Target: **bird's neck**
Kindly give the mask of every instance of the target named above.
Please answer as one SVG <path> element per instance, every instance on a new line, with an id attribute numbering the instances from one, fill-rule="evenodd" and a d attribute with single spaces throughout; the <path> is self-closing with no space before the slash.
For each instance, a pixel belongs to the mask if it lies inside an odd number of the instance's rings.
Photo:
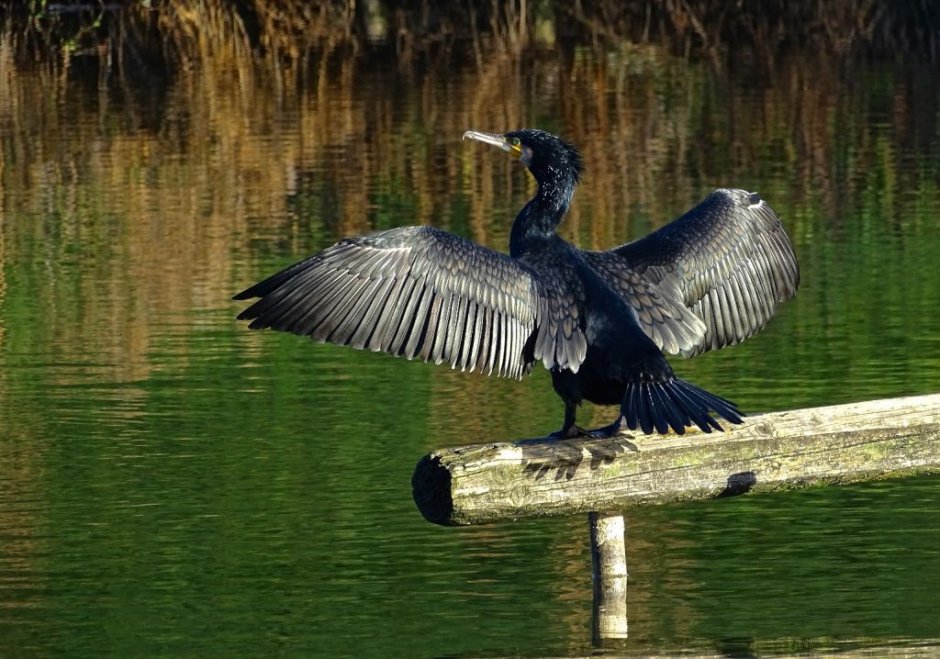
<path id="1" fill-rule="evenodd" d="M 541 241 L 554 235 L 570 204 L 574 189 L 574 182 L 568 177 L 556 179 L 552 178 L 540 180 L 537 194 L 520 211 L 513 223 L 510 235 L 510 255 L 519 256 L 531 243 Z"/>

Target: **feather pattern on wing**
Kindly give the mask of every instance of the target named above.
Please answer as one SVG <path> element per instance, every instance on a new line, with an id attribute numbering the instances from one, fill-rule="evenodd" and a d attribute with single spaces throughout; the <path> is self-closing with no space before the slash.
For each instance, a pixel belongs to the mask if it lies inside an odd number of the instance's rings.
<path id="1" fill-rule="evenodd" d="M 665 352 L 690 356 L 709 350 L 735 344 L 754 334 L 768 323 L 780 303 L 793 296 L 799 284 L 799 268 L 789 239 L 777 215 L 757 194 L 741 190 L 719 189 L 678 219 L 645 237 L 606 252 L 584 252 L 588 259 L 614 286 L 631 305 L 644 331 Z"/>
<path id="2" fill-rule="evenodd" d="M 343 240 L 307 259 L 289 267 L 235 296 L 239 299 L 261 298 L 237 317 L 251 322 L 251 329 L 271 328 L 309 336 L 313 339 L 438 363 L 448 362 L 453 368 L 517 378 L 529 372 L 535 360 L 542 360 L 546 366 L 577 370 L 586 352 L 586 342 L 580 328 L 568 331 L 559 320 L 533 271 L 512 258 L 433 227 L 403 227 Z"/>

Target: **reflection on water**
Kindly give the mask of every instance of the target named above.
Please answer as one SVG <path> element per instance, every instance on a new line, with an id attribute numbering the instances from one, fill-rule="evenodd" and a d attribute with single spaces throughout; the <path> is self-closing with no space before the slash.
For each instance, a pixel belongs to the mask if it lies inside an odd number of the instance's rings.
<path id="1" fill-rule="evenodd" d="M 68 69 L 20 63 L 0 41 L 0 596 L 0 646 L 33 653 L 212 654 L 430 655 L 584 652 L 590 638 L 590 582 L 586 521 L 577 517 L 470 529 L 437 529 L 424 522 L 411 503 L 410 478 L 415 462 L 432 447 L 536 435 L 558 427 L 562 410 L 543 372 L 521 383 L 498 381 L 277 335 L 251 333 L 235 322 L 230 295 L 258 278 L 351 232 L 428 222 L 503 250 L 511 218 L 533 189 L 519 165 L 459 143 L 465 128 L 499 130 L 534 124 L 563 134 L 583 148 L 588 174 L 564 229 L 569 239 L 600 249 L 661 225 L 720 184 L 759 189 L 788 223 L 803 267 L 804 288 L 764 333 L 738 348 L 677 364 L 683 374 L 755 411 L 940 390 L 940 281 L 938 236 L 940 145 L 937 72 L 914 65 L 836 65 L 810 58 L 781 61 L 770 78 L 740 62 L 726 72 L 671 57 L 654 47 L 520 57 L 454 57 L 447 65 L 404 71 L 385 58 L 336 56 L 298 79 L 260 76 L 235 55 L 208 50 L 151 95 L 113 88 L 96 59 L 75 57 Z M 625 651 L 786 651 L 924 642 L 936 637 L 940 480 L 927 478 L 769 497 L 741 498 L 629 513 L 630 631 Z"/>
<path id="2" fill-rule="evenodd" d="M 829 637 L 836 646 L 863 638 L 930 638 L 936 636 L 936 625 L 930 614 L 937 604 L 930 592 L 940 553 L 935 548 L 939 519 L 929 508 L 936 502 L 937 478 L 929 478 L 903 482 L 884 482 L 837 490 L 808 491 L 782 497 L 746 498 L 725 510 L 726 500 L 687 506 L 681 509 L 648 511 L 633 534 L 653 531 L 659 545 L 655 564 L 632 571 L 634 599 L 645 598 L 656 621 L 651 626 L 654 630 L 666 619 L 675 618 L 676 634 L 693 642 L 706 630 L 722 630 L 725 639 L 746 640 L 759 648 L 767 642 L 791 639 L 790 652 L 809 640 Z M 652 583 L 653 592 L 643 592 Z"/>

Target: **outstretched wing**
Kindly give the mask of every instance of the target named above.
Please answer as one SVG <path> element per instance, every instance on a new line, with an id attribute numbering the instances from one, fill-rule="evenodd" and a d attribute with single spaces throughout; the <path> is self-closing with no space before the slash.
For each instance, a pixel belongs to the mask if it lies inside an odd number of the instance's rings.
<path id="1" fill-rule="evenodd" d="M 552 333 L 543 321 L 552 312 L 539 282 L 532 272 L 512 258 L 433 227 L 403 227 L 343 240 L 236 295 L 235 299 L 261 298 L 237 316 L 241 320 L 251 320 L 251 329 L 271 328 L 309 336 L 313 339 L 438 363 L 449 362 L 453 368 L 517 378 L 528 372 L 536 359 L 542 359 L 547 365 L 577 369 L 585 354 L 577 348 L 584 335 L 566 337 L 560 330 Z"/>
<path id="2" fill-rule="evenodd" d="M 794 295 L 799 284 L 799 269 L 790 240 L 776 214 L 757 194 L 741 190 L 717 189 L 699 204 L 668 225 L 640 239 L 606 252 L 587 254 L 594 264 L 632 305 L 644 330 L 664 351 L 688 356 L 738 343 L 763 328 L 774 314 L 779 304 Z"/>

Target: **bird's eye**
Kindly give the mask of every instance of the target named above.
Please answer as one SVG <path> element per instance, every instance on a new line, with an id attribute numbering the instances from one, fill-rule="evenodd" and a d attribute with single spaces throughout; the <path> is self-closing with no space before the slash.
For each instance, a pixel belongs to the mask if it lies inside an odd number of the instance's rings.
<path id="1" fill-rule="evenodd" d="M 521 140 L 517 137 L 513 137 L 511 141 L 513 146 L 518 146 L 521 144 Z"/>

